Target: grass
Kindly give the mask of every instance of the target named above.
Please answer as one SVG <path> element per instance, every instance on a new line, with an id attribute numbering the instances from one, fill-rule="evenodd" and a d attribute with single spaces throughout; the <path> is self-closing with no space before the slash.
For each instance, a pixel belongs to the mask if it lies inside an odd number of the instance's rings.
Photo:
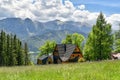
<path id="1" fill-rule="evenodd" d="M 115 60 L 117 61 L 109 61 L 93 62 L 76 63 L 65 64 L 51 65 L 30 66 L 13 67 L 0 67 L 0 80 L 120 80 L 120 60 Z"/>

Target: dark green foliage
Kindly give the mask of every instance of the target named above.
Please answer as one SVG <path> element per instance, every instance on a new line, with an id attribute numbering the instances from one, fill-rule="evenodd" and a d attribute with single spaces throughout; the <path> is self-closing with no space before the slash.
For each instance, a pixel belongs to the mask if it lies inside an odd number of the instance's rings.
<path id="1" fill-rule="evenodd" d="M 26 64 L 25 63 L 25 55 L 23 50 L 21 41 L 17 40 L 18 44 L 18 48 L 17 51 L 18 49 L 17 56 L 17 62 L 18 60 L 17 64 L 20 65 Z"/>
<path id="2" fill-rule="evenodd" d="M 12 38 L 11 36 L 11 41 L 10 54 L 10 62 L 11 60 L 10 65 L 13 66 L 17 64 L 16 56 L 17 58 L 17 42 L 16 41 L 17 39 L 15 34 L 14 38 L 11 34 Z"/>
<path id="3" fill-rule="evenodd" d="M 28 53 L 28 47 L 26 42 L 24 45 L 24 47 L 25 59 L 25 65 L 30 65 L 30 61 Z"/>
<path id="4" fill-rule="evenodd" d="M 119 53 L 120 51 L 120 23 L 119 25 L 119 30 L 115 32 L 115 47 L 114 45 L 115 49 L 114 52 Z"/>
<path id="5" fill-rule="evenodd" d="M 16 57 L 14 52 L 14 48 L 13 45 L 14 47 L 13 40 L 12 36 L 11 34 L 10 41 L 10 52 L 9 61 L 9 65 L 12 66 L 16 65 Z"/>
<path id="6" fill-rule="evenodd" d="M 96 23 L 97 24 L 93 26 L 92 30 L 89 35 L 85 46 L 84 49 L 84 51 L 85 55 L 84 55 L 87 60 L 98 60 L 109 59 L 110 57 L 111 51 L 112 53 L 113 40 L 113 36 L 111 32 L 112 32 L 111 29 L 111 25 L 106 23 L 106 22 L 102 13 L 101 12 L 97 19 Z"/>
<path id="7" fill-rule="evenodd" d="M 6 36 L 5 32 L 1 31 L 0 36 L 0 64 L 1 66 L 5 66 L 7 64 L 5 64 L 7 61 L 6 48 Z"/>
<path id="8" fill-rule="evenodd" d="M 10 53 L 10 44 L 11 46 L 10 41 L 10 35 L 7 35 L 7 41 L 6 45 L 7 43 L 6 48 L 6 52 L 7 56 L 6 65 L 8 66 L 9 65 Z"/>
<path id="9" fill-rule="evenodd" d="M 11 33 L 11 35 L 7 34 L 3 31 L 1 31 L 0 36 L 0 66 L 12 66 L 21 65 L 25 65 L 25 58 L 26 58 L 24 50 L 22 47 L 22 43 L 16 36 L 15 34 L 14 37 Z"/>

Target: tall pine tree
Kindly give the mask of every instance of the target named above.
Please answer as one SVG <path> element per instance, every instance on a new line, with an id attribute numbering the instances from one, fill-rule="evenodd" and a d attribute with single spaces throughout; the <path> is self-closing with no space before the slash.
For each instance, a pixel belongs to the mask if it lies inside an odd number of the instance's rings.
<path id="1" fill-rule="evenodd" d="M 18 48 L 17 57 L 18 65 L 24 65 L 25 63 L 25 55 L 23 50 L 21 41 L 19 39 L 18 41 Z"/>
<path id="2" fill-rule="evenodd" d="M 114 52 L 119 53 L 120 51 L 120 23 L 119 26 L 119 31 L 118 29 L 115 33 L 115 44 L 114 48 L 115 48 Z"/>
<path id="3" fill-rule="evenodd" d="M 11 46 L 10 41 L 10 35 L 7 35 L 7 41 L 6 50 L 7 48 L 6 52 L 7 56 L 7 60 L 6 65 L 9 66 L 10 53 L 10 44 Z"/>
<path id="4" fill-rule="evenodd" d="M 102 13 L 101 12 L 97 19 L 96 23 L 97 24 L 93 26 L 92 30 L 89 35 L 85 46 L 84 51 L 86 59 L 95 60 L 99 60 L 108 59 L 110 58 L 110 54 L 112 50 L 113 42 L 113 36 L 111 32 L 112 32 L 111 27 L 111 25 L 106 22 L 104 17 Z"/>
<path id="5" fill-rule="evenodd" d="M 15 66 L 17 63 L 15 51 L 15 45 L 13 36 L 11 34 L 10 42 L 11 46 L 10 44 L 10 52 L 9 65 L 11 66 Z"/>
<path id="6" fill-rule="evenodd" d="M 30 61 L 28 53 L 28 47 L 26 42 L 24 45 L 24 47 L 25 59 L 25 65 L 29 65 L 30 63 Z"/>
<path id="7" fill-rule="evenodd" d="M 6 35 L 4 31 L 1 31 L 0 38 L 0 65 L 2 66 L 6 66 L 7 59 L 6 50 Z"/>

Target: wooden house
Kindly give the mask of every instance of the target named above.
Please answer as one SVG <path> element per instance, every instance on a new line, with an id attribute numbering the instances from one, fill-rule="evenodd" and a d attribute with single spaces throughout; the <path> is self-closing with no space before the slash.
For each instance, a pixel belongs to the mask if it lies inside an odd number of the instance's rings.
<path id="1" fill-rule="evenodd" d="M 83 57 L 83 56 L 80 49 L 79 48 L 79 47 L 73 44 L 57 44 L 54 50 L 53 55 L 53 61 L 55 64 L 60 63 L 73 62 L 77 62 L 78 60 L 79 59 Z"/>
<path id="2" fill-rule="evenodd" d="M 37 59 L 37 64 L 52 64 L 53 62 L 53 56 L 52 55 L 48 56 L 46 55 L 45 55 L 41 56 L 41 57 Z"/>

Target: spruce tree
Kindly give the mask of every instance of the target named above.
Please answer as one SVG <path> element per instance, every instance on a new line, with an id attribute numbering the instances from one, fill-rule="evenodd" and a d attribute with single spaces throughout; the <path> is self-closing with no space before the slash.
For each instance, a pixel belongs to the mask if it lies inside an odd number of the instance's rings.
<path id="1" fill-rule="evenodd" d="M 7 41 L 6 48 L 7 60 L 6 65 L 9 66 L 10 53 L 10 44 L 11 46 L 10 41 L 10 35 L 8 33 L 7 37 Z"/>
<path id="2" fill-rule="evenodd" d="M 16 65 L 18 64 L 17 57 L 18 53 L 17 55 L 18 51 L 18 44 L 16 35 L 14 35 L 13 40 L 13 50 L 14 60 L 16 61 L 14 61 Z"/>
<path id="3" fill-rule="evenodd" d="M 110 54 L 112 50 L 113 42 L 113 36 L 111 32 L 112 32 L 111 27 L 111 25 L 106 22 L 104 17 L 102 13 L 101 12 L 97 19 L 96 23 L 97 24 L 93 26 L 92 30 L 89 35 L 84 49 L 85 54 L 86 58 L 92 59 L 95 60 L 99 60 L 108 59 L 110 58 Z"/>
<path id="4" fill-rule="evenodd" d="M 0 67 L 2 64 L 2 53 L 1 55 L 2 49 L 2 43 L 1 36 L 1 32 L 0 35 Z"/>
<path id="5" fill-rule="evenodd" d="M 15 46 L 13 34 L 12 36 L 11 34 L 10 45 L 11 43 L 10 48 L 10 55 L 9 62 L 10 66 L 15 66 L 17 63 L 15 51 Z"/>
<path id="6" fill-rule="evenodd" d="M 28 47 L 26 42 L 24 45 L 24 47 L 25 59 L 25 65 L 29 65 L 30 63 L 30 61 L 28 53 Z"/>
<path id="7" fill-rule="evenodd" d="M 118 29 L 115 33 L 115 47 L 114 45 L 115 49 L 114 52 L 119 53 L 120 53 L 120 23 L 119 26 L 119 31 Z"/>
<path id="8" fill-rule="evenodd" d="M 7 61 L 6 48 L 6 35 L 4 31 L 1 31 L 1 33 L 0 40 L 1 38 L 0 43 L 0 47 L 1 45 L 0 50 L 0 64 L 1 66 L 5 66 Z"/>
<path id="9" fill-rule="evenodd" d="M 25 56 L 22 48 L 22 44 L 20 40 L 18 40 L 18 50 L 17 57 L 18 65 L 24 65 L 25 63 Z"/>

